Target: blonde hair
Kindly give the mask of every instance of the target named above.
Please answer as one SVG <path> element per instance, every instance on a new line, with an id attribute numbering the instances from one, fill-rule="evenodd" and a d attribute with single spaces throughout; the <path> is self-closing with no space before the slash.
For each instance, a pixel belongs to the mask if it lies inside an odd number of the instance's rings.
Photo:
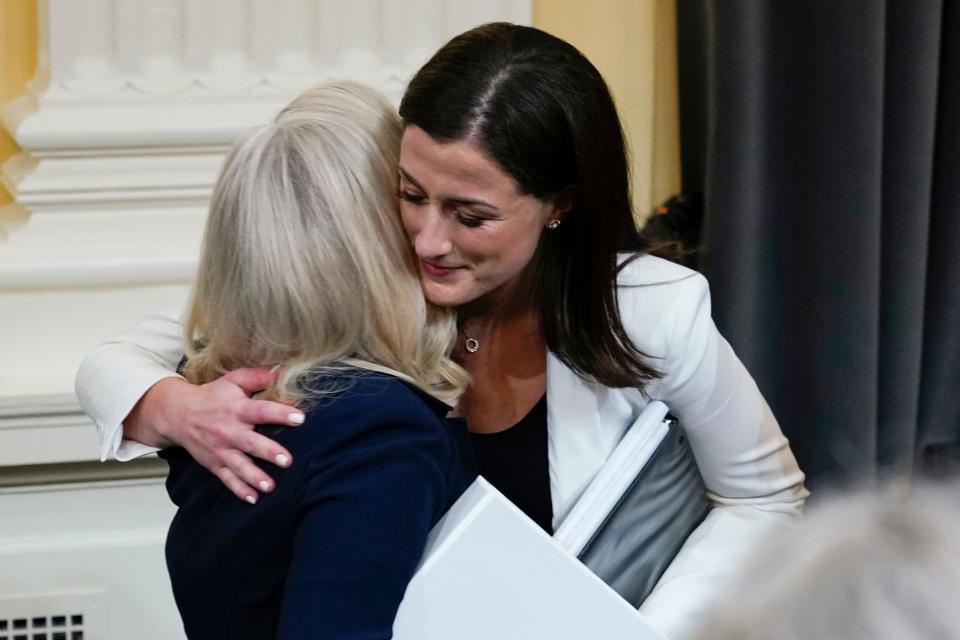
<path id="1" fill-rule="evenodd" d="M 805 521 L 759 548 L 738 583 L 717 603 L 700 636 L 705 640 L 813 640 L 823 638 L 842 638 L 848 640 L 936 640 L 960 637 L 960 618 L 955 601 L 960 588 L 960 485 L 955 482 L 937 486 L 894 485 L 884 491 L 858 493 L 826 500 L 811 510 Z"/>
<path id="2" fill-rule="evenodd" d="M 283 109 L 271 124 L 243 134 L 229 153 L 213 193 L 192 300 L 186 324 L 187 379 L 195 383 L 206 383 L 237 367 L 282 366 L 279 380 L 267 395 L 294 405 L 332 391 L 312 385 L 327 373 L 341 373 L 353 366 L 394 374 L 449 404 L 454 404 L 468 382 L 467 373 L 447 356 L 456 334 L 453 312 L 427 304 L 422 295 L 410 246 L 399 221 L 396 197 L 401 122 L 390 104 L 375 90 L 353 82 L 334 82 L 311 88 Z"/>

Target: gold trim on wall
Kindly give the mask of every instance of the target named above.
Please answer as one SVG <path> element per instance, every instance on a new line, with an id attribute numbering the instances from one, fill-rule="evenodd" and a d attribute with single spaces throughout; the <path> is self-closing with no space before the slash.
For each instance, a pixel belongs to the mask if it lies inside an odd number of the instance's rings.
<path id="1" fill-rule="evenodd" d="M 37 63 L 38 41 L 38 9 L 36 0 L 0 0 L 0 106 L 24 94 L 27 82 L 34 76 Z M 10 157 L 18 152 L 19 148 L 6 130 L 0 126 L 0 162 L 6 161 Z M 0 187 L 0 207 L 9 204 L 12 199 L 6 189 Z"/>
<path id="2" fill-rule="evenodd" d="M 533 25 L 568 41 L 582 51 L 602 73 L 616 100 L 632 157 L 633 201 L 638 220 L 645 219 L 653 207 L 678 191 L 680 187 L 679 129 L 676 69 L 676 0 L 594 0 L 590 2 L 563 0 L 534 0 Z"/>

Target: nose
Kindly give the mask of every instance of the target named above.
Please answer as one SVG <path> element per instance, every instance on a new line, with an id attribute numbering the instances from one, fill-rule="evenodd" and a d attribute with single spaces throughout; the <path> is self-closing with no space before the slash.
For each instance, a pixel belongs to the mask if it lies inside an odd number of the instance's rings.
<path id="1" fill-rule="evenodd" d="M 419 257 L 427 259 L 441 257 L 451 252 L 452 244 L 447 226 L 447 221 L 441 213 L 430 206 L 424 217 L 422 225 L 416 235 L 414 242 L 414 250 Z"/>

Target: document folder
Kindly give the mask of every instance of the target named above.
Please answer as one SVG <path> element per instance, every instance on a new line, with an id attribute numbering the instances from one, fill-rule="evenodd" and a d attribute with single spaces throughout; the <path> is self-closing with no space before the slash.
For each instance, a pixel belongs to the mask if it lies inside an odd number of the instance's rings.
<path id="1" fill-rule="evenodd" d="M 668 408 L 663 402 L 655 401 L 649 404 L 629 428 L 610 456 L 588 485 L 555 532 L 554 537 L 558 544 L 574 556 L 578 556 L 601 528 L 609 515 L 615 508 L 636 478 L 652 457 L 669 431 L 670 425 L 667 420 Z"/>
<path id="2" fill-rule="evenodd" d="M 633 606 L 639 607 L 653 589 L 688 537 L 711 510 L 705 486 L 686 438 L 676 421 L 667 415 L 667 407 L 660 401 L 651 401 L 635 421 L 556 531 L 554 537 L 560 546 L 578 558 Z"/>
<path id="3" fill-rule="evenodd" d="M 599 638 L 606 640 L 664 640 L 651 628 L 639 612 L 572 555 L 565 550 L 482 477 L 475 481 L 431 532 L 422 562 L 406 591 L 393 628 L 395 640 L 528 640 L 547 637 L 552 640 L 579 640 Z"/>

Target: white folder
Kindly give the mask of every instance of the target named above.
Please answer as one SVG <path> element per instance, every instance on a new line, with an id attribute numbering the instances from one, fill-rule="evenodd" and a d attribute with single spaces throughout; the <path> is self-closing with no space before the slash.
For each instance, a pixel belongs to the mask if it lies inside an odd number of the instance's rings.
<path id="1" fill-rule="evenodd" d="M 528 640 L 546 638 L 553 640 L 580 640 L 598 638 L 606 640 L 663 640 L 662 636 L 652 629 L 640 613 L 541 529 L 481 476 L 472 484 L 431 532 L 422 562 L 407 589 L 394 625 L 395 640 Z"/>
<path id="2" fill-rule="evenodd" d="M 559 545 L 574 556 L 579 556 L 627 491 L 637 476 L 644 468 L 668 434 L 670 428 L 667 421 L 668 407 L 660 401 L 651 401 L 640 414 L 554 533 L 554 538 Z"/>

